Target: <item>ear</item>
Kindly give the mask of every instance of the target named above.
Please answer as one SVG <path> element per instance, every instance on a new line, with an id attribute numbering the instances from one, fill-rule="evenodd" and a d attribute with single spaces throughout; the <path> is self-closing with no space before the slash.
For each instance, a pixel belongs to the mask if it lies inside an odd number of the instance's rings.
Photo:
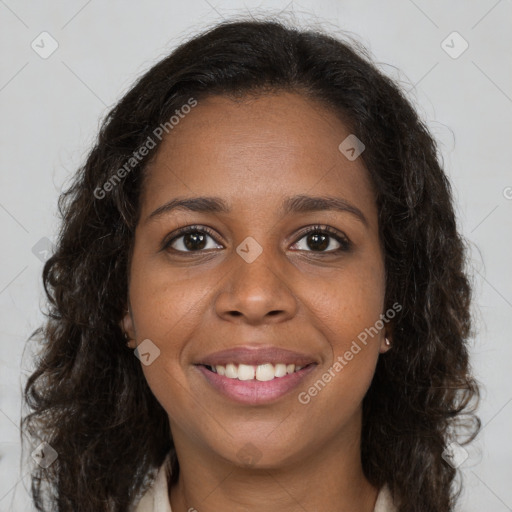
<path id="1" fill-rule="evenodd" d="M 128 338 L 126 341 L 126 345 L 134 350 L 136 347 L 136 338 L 133 320 L 130 310 L 128 309 L 119 324 L 122 332 L 126 334 Z"/>

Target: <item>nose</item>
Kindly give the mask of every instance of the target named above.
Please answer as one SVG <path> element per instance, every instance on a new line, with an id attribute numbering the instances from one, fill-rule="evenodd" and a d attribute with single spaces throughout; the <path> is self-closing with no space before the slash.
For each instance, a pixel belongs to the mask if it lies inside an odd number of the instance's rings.
<path id="1" fill-rule="evenodd" d="M 220 288 L 215 300 L 215 308 L 217 315 L 225 320 L 234 321 L 253 325 L 283 322 L 290 319 L 296 314 L 297 306 L 296 298 L 283 274 L 283 269 L 276 265 L 276 256 L 263 251 L 257 259 L 248 263 L 241 258 L 234 263 L 230 263 L 231 267 L 225 278 L 221 280 Z"/>

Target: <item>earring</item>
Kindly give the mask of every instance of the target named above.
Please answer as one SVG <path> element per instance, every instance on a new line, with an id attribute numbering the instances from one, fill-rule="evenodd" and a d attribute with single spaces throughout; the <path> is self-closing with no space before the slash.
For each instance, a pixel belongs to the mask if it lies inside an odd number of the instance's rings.
<path id="1" fill-rule="evenodd" d="M 391 343 L 387 337 L 385 339 L 385 344 L 387 347 L 391 347 Z"/>

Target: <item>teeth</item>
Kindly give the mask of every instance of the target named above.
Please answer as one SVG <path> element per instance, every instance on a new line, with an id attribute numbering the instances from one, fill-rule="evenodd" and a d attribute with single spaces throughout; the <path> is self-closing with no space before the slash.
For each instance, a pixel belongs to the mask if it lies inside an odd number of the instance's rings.
<path id="1" fill-rule="evenodd" d="M 243 381 L 248 380 L 269 381 L 298 371 L 305 366 L 296 366 L 293 364 L 278 364 L 274 365 L 270 363 L 263 364 L 257 366 L 241 364 L 237 365 L 231 363 L 224 366 L 222 365 L 217 365 L 213 367 L 209 367 L 212 371 L 228 378 L 234 379 L 238 379 Z"/>
<path id="2" fill-rule="evenodd" d="M 227 364 L 226 367 L 225 376 L 229 378 L 233 378 L 233 379 L 238 377 L 238 373 L 237 368 L 234 364 Z M 218 367 L 219 366 L 216 366 L 216 370 Z"/>
<path id="3" fill-rule="evenodd" d="M 275 377 L 282 377 L 286 375 L 287 373 L 287 366 L 284 364 L 276 364 L 274 368 L 274 373 Z"/>
<path id="4" fill-rule="evenodd" d="M 261 381 L 266 381 L 273 380 L 275 376 L 275 370 L 273 365 L 271 364 L 265 364 L 257 366 L 256 373 L 256 380 Z M 240 367 L 243 365 L 239 365 L 239 373 L 240 371 Z"/>
<path id="5" fill-rule="evenodd" d="M 255 370 L 253 366 L 241 364 L 238 367 L 238 379 L 241 380 L 253 380 L 255 376 Z M 258 367 L 258 371 L 259 369 L 261 367 Z"/>

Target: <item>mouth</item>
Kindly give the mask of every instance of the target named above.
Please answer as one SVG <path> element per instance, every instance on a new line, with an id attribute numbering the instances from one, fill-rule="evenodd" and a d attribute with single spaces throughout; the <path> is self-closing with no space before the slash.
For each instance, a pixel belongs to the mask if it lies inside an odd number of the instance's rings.
<path id="1" fill-rule="evenodd" d="M 318 364 L 314 362 L 301 367 L 291 364 L 287 365 L 283 363 L 273 364 L 269 363 L 257 365 L 249 365 L 230 363 L 226 365 L 214 365 L 198 364 L 194 365 L 202 375 L 209 390 L 213 390 L 225 398 L 246 405 L 261 405 L 274 402 L 287 395 L 309 376 Z"/>

